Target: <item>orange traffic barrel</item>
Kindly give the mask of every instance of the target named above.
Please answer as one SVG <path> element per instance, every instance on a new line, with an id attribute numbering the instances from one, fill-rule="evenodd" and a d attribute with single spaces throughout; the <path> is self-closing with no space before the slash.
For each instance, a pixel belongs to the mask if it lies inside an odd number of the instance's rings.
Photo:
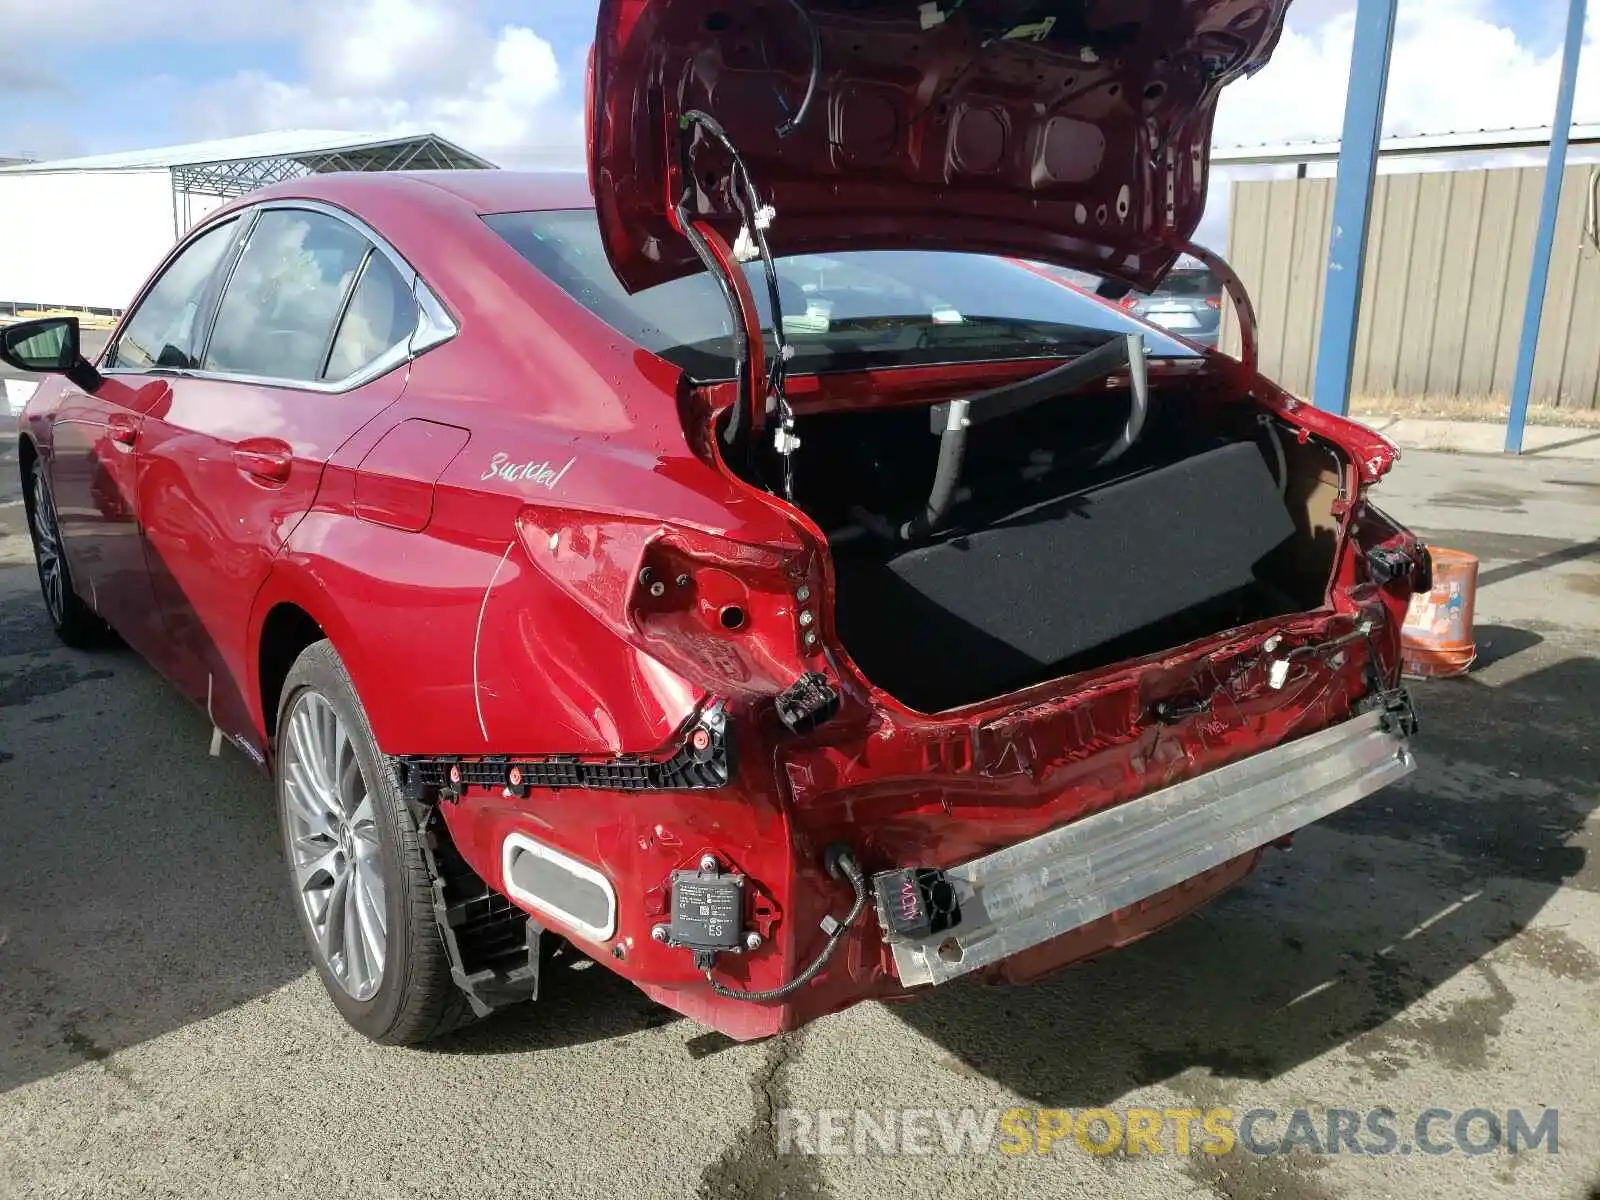
<path id="1" fill-rule="evenodd" d="M 1474 605 L 1479 563 L 1475 556 L 1458 550 L 1430 547 L 1432 566 L 1432 591 L 1413 595 L 1402 629 L 1402 674 L 1414 678 L 1446 677 L 1466 674 L 1477 656 L 1473 627 Z"/>

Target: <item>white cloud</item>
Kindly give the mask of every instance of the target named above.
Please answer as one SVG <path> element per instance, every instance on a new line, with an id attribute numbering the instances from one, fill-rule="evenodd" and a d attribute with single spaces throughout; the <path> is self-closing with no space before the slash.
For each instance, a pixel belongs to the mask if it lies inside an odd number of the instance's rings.
<path id="1" fill-rule="evenodd" d="M 516 25 L 491 30 L 465 0 L 357 0 L 348 6 L 320 6 L 305 24 L 300 46 L 303 78 L 292 82 L 250 70 L 203 90 L 193 103 L 193 119 L 203 136 L 226 136 L 268 130 L 307 127 L 398 133 L 428 129 L 506 165 L 578 165 L 582 161 L 582 115 L 563 93 L 564 75 L 552 45 L 530 28 Z"/>
<path id="2" fill-rule="evenodd" d="M 1400 5 L 1385 110 L 1385 133 L 1413 134 L 1546 124 L 1553 110 L 1560 51 L 1541 56 L 1519 41 L 1513 29 L 1497 22 L 1483 0 L 1408 0 Z M 1354 29 L 1354 5 L 1347 0 L 1334 11 L 1326 4 L 1320 21 L 1302 25 L 1296 7 L 1271 62 L 1255 77 L 1235 83 L 1224 94 L 1217 117 L 1216 144 L 1226 145 L 1309 139 L 1336 139 L 1340 131 Z M 1582 66 L 1579 112 L 1600 110 L 1600 64 L 1591 58 Z"/>
<path id="3" fill-rule="evenodd" d="M 1554 113 L 1561 47 L 1542 55 L 1528 46 L 1494 12 L 1487 0 L 1405 0 L 1399 6 L 1383 125 L 1385 136 L 1546 126 Z M 1354 0 L 1300 0 L 1289 8 L 1290 21 L 1270 62 L 1258 75 L 1230 86 L 1220 100 L 1214 134 L 1216 147 L 1296 141 L 1335 141 L 1340 137 L 1354 31 Z M 1591 6 L 1573 113 L 1578 121 L 1600 120 L 1600 14 Z M 1229 181 L 1244 171 L 1214 171 L 1207 213 L 1196 239 L 1220 247 L 1225 244 Z M 1472 159 L 1409 160 L 1394 167 L 1413 170 L 1514 165 L 1527 156 L 1500 156 Z M 1548 0 L 1553 9 L 1565 7 L 1565 0 Z"/>

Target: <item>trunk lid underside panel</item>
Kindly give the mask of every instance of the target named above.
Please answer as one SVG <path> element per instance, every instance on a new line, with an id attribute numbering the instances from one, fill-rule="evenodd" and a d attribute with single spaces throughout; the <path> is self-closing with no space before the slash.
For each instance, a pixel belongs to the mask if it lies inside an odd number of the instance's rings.
<path id="1" fill-rule="evenodd" d="M 590 93 L 590 171 L 607 252 L 625 287 L 636 290 L 701 268 L 691 246 L 674 228 L 673 207 L 684 198 L 688 217 L 713 220 L 732 239 L 740 224 L 729 188 L 730 158 L 696 126 L 683 128 L 679 115 L 696 109 L 715 117 L 745 161 L 760 197 L 777 211 L 767 237 L 775 255 L 861 248 L 933 247 L 1047 259 L 1151 289 L 1172 265 L 1203 212 L 1213 114 L 1221 88 L 1264 64 L 1277 44 L 1288 0 L 963 0 L 605 0 L 599 14 Z"/>

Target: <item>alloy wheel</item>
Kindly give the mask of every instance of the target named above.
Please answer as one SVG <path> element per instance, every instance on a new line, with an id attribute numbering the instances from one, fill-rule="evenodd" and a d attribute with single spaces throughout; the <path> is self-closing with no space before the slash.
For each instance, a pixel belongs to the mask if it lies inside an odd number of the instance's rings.
<path id="1" fill-rule="evenodd" d="M 36 557 L 43 595 L 52 621 L 59 626 L 63 622 L 65 609 L 65 580 L 62 547 L 52 499 L 42 465 L 34 469 L 33 487 L 32 522 Z"/>
<path id="2" fill-rule="evenodd" d="M 372 998 L 382 982 L 387 946 L 386 886 L 373 801 L 346 724 L 325 696 L 308 689 L 297 698 L 288 716 L 283 744 L 281 795 L 288 827 L 292 872 L 297 894 L 313 933 L 316 949 L 329 973 L 350 996 L 360 1002 Z"/>

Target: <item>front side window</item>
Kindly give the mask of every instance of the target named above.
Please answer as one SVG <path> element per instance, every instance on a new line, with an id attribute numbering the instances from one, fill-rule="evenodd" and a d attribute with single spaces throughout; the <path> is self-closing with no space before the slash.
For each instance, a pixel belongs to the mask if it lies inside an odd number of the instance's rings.
<path id="1" fill-rule="evenodd" d="M 332 336 L 348 292 L 373 245 L 350 225 L 318 212 L 273 208 L 260 215 L 224 293 L 202 365 L 206 370 L 289 381 L 308 382 L 320 379 L 329 354 Z"/>
<path id="2" fill-rule="evenodd" d="M 794 353 L 791 372 L 816 372 L 920 364 L 1074 355 L 1096 347 L 1112 335 L 1142 331 L 1151 356 L 1194 357 L 1194 349 L 1155 332 L 1108 303 L 1003 257 L 950 251 L 876 250 L 786 256 L 776 261 L 784 334 Z M 534 267 L 623 335 L 701 379 L 730 377 L 735 370 L 727 306 L 713 280 L 703 272 L 628 294 L 620 285 L 603 251 L 596 214 L 590 209 L 492 214 L 483 220 Z M 769 291 L 761 263 L 744 264 L 765 329 L 771 327 Z"/>
<path id="3" fill-rule="evenodd" d="M 196 339 L 199 335 L 198 320 L 211 276 L 236 235 L 238 220 L 229 220 L 199 236 L 171 263 L 130 316 L 117 344 L 112 365 L 137 369 L 157 367 L 187 369 L 195 367 Z"/>

